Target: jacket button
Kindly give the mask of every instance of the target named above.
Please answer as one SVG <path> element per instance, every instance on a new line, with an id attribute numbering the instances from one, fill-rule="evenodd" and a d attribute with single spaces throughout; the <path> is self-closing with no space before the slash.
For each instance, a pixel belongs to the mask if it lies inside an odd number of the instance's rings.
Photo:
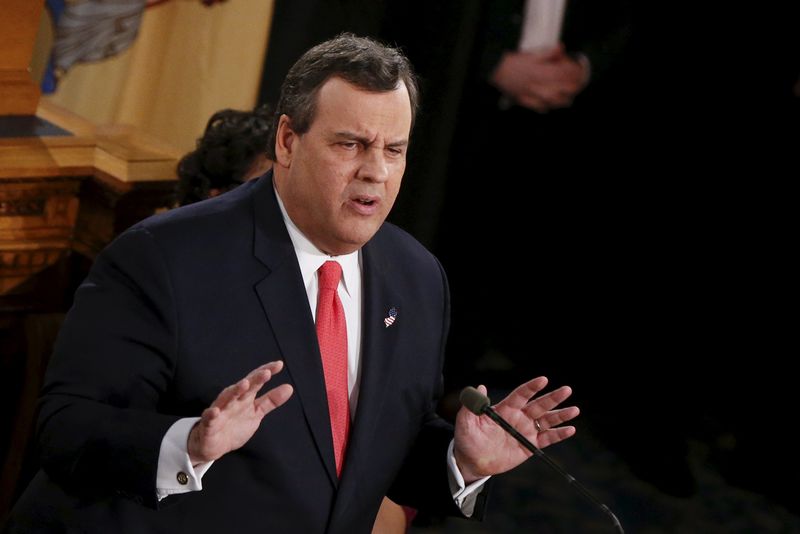
<path id="1" fill-rule="evenodd" d="M 183 473 L 182 471 L 177 473 L 177 480 L 179 484 L 184 485 L 188 484 L 189 479 L 188 475 L 184 472 Z"/>

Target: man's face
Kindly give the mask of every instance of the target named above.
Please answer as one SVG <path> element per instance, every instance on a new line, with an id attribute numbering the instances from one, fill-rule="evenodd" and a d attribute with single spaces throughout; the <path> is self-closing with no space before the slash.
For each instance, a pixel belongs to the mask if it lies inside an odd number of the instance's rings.
<path id="1" fill-rule="evenodd" d="M 318 90 L 316 115 L 308 131 L 301 135 L 291 130 L 291 120 L 285 116 L 281 117 L 277 135 L 275 175 L 276 187 L 291 219 L 318 248 L 330 255 L 341 255 L 357 250 L 375 234 L 387 216 L 396 199 L 405 167 L 411 122 L 411 109 L 407 88 L 403 85 L 391 92 L 375 93 L 365 91 L 339 78 L 331 78 Z"/>

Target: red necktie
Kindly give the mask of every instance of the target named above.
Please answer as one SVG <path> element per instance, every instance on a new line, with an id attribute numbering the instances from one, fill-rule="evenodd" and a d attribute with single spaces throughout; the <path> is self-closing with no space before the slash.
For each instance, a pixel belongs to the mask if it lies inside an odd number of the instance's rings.
<path id="1" fill-rule="evenodd" d="M 319 268 L 319 292 L 316 313 L 316 328 L 320 349 L 325 380 L 334 450 L 337 475 L 341 474 L 350 424 L 348 385 L 348 360 L 346 322 L 343 307 L 337 292 L 337 287 L 342 275 L 340 263 L 333 261 L 327 261 Z"/>

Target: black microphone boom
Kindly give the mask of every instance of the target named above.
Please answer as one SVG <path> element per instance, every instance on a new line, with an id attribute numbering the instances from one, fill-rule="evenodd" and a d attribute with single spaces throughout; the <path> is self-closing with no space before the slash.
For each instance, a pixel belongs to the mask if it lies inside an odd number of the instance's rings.
<path id="1" fill-rule="evenodd" d="M 566 479 L 568 483 L 582 495 L 601 509 L 612 521 L 616 529 L 621 534 L 625 533 L 618 519 L 608 506 L 601 502 L 579 482 L 548 456 L 538 447 L 532 443 L 492 409 L 490 399 L 473 387 L 465 387 L 460 394 L 460 400 L 463 406 L 476 415 L 487 415 L 495 422 L 535 455 Z"/>

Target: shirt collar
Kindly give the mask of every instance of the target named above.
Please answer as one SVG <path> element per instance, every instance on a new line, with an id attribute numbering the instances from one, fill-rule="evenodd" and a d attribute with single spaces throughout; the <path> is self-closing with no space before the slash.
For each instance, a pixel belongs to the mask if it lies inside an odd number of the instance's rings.
<path id="1" fill-rule="evenodd" d="M 276 189 L 275 190 L 276 198 L 297 257 L 305 288 L 309 287 L 317 271 L 325 261 L 332 260 L 337 261 L 342 266 L 344 287 L 348 295 L 352 295 L 352 291 L 360 277 L 360 249 L 349 254 L 337 256 L 331 256 L 321 251 L 305 236 L 289 217 L 284 205 Z"/>

